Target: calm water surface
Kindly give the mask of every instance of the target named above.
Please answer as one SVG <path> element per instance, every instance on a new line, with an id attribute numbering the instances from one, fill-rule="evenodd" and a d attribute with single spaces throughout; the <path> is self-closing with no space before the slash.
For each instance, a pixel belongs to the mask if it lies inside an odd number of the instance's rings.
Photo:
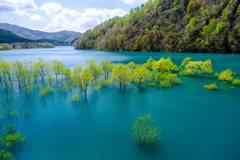
<path id="1" fill-rule="evenodd" d="M 16 86 L 14 94 L 12 93 L 9 104 L 4 101 L 0 104 L 3 106 L 10 105 L 20 111 L 27 110 L 32 114 L 29 119 L 20 118 L 17 122 L 17 127 L 27 138 L 23 148 L 19 152 L 15 154 L 16 159 L 21 160 L 62 160 L 66 159 L 81 160 L 109 160 L 116 159 L 123 160 L 145 159 L 163 160 L 240 160 L 240 88 L 230 89 L 230 85 L 225 85 L 216 79 L 208 78 L 205 79 L 201 78 L 181 77 L 183 83 L 179 86 L 174 86 L 168 89 L 163 89 L 158 87 L 154 88 L 149 87 L 145 90 L 138 90 L 135 84 L 131 84 L 127 89 L 125 94 L 116 86 L 111 86 L 107 88 L 103 88 L 99 91 L 89 90 L 87 102 L 84 99 L 84 95 L 76 89 L 66 93 L 62 92 L 57 92 L 44 98 L 39 97 L 37 91 L 33 91 L 28 99 L 24 94 L 19 92 Z M 46 62 L 50 62 L 55 59 L 62 61 L 68 68 L 72 68 L 77 65 L 86 65 L 86 60 L 93 59 L 99 63 L 106 60 L 116 63 L 126 63 L 133 61 L 138 64 L 142 64 L 151 56 L 155 59 L 171 56 L 172 60 L 179 65 L 184 58 L 189 56 L 196 60 L 201 60 L 212 59 L 214 72 L 219 72 L 228 68 L 238 73 L 235 77 L 239 77 L 240 69 L 240 55 L 212 54 L 162 53 L 143 53 L 125 52 L 83 51 L 75 50 L 71 47 L 57 47 L 52 49 L 35 49 L 23 50 L 1 51 L 0 54 L 4 59 L 10 62 L 17 59 L 21 61 L 26 60 L 36 62 L 38 57 L 42 57 Z M 155 119 L 156 124 L 162 129 L 160 134 L 161 140 L 154 148 L 143 150 L 135 145 L 130 134 L 130 129 L 137 117 L 143 114 L 151 114 Z M 203 85 L 209 84 L 217 81 L 219 87 L 219 91 L 211 91 L 203 89 Z M 80 94 L 81 102 L 78 104 L 71 103 L 70 99 L 74 93 Z M 1 92 L 1 98 L 3 99 L 5 93 Z"/>

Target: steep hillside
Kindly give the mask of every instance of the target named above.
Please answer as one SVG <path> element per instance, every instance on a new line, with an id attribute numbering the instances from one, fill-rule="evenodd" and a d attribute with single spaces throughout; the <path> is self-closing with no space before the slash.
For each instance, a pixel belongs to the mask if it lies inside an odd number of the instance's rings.
<path id="1" fill-rule="evenodd" d="M 12 33 L 12 32 L 2 29 L 0 29 L 0 43 L 6 43 L 21 42 L 34 42 L 34 40 L 26 39 L 28 38 L 23 38 Z"/>
<path id="2" fill-rule="evenodd" d="M 48 32 L 44 32 L 36 30 L 33 30 L 17 26 L 18 25 L 13 25 L 5 23 L 0 23 L 0 28 L 3 29 L 8 30 L 22 37 L 35 40 L 44 39 L 48 39 L 61 41 L 65 41 L 70 42 L 81 35 L 81 33 L 77 32 L 69 31 L 51 32 L 53 33 Z"/>
<path id="3" fill-rule="evenodd" d="M 123 51 L 150 51 L 173 52 L 197 52 L 240 53 L 240 0 L 161 0 L 150 0 L 140 7 L 132 9 L 129 14 L 117 20 L 113 19 L 106 22 L 83 34 L 75 43 L 75 48 L 80 49 L 118 50 Z"/>

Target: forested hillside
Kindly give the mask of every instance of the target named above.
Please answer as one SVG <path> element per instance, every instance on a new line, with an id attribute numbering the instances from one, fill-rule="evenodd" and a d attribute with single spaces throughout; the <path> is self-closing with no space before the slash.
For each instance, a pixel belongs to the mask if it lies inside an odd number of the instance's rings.
<path id="1" fill-rule="evenodd" d="M 34 42 L 34 40 L 32 40 L 25 38 L 20 37 L 16 35 L 11 32 L 6 30 L 0 29 L 0 43 L 5 43 L 20 42 Z"/>
<path id="2" fill-rule="evenodd" d="M 154 1 L 150 0 L 140 7 L 131 9 L 130 13 L 119 19 L 112 19 L 105 22 L 91 30 L 83 34 L 75 43 L 75 49 L 93 49 L 118 51 L 150 51 L 173 52 L 201 52 L 224 53 L 240 53 L 240 0 L 156 0 Z"/>
<path id="3" fill-rule="evenodd" d="M 20 49 L 37 48 L 51 48 L 56 47 L 52 44 L 47 42 L 47 40 L 40 41 L 38 42 L 34 40 L 26 39 L 28 38 L 23 38 L 19 36 L 16 35 L 10 31 L 5 30 L 1 29 L 0 30 L 0 50 L 5 50 Z M 52 41 L 55 42 L 55 40 Z"/>
<path id="4" fill-rule="evenodd" d="M 18 35 L 19 36 L 26 38 L 35 40 L 46 39 L 56 40 L 61 41 L 65 41 L 70 42 L 81 35 L 81 33 L 72 31 L 68 31 L 50 32 L 46 32 L 35 30 L 30 29 L 22 27 L 15 25 L 13 25 L 5 23 L 0 23 L 0 28 L 3 29 L 8 30 Z"/>

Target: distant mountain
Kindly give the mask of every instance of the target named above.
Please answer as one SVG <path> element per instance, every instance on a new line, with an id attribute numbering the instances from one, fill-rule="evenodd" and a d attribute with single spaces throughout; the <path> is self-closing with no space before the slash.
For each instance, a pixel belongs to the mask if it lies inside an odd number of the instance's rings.
<path id="1" fill-rule="evenodd" d="M 70 42 L 72 41 L 81 35 L 81 33 L 79 32 L 69 31 L 51 32 L 46 32 L 35 30 L 30 29 L 22 27 L 16 26 L 18 25 L 13 25 L 5 23 L 0 23 L 0 29 L 3 29 L 8 30 L 18 35 L 19 36 L 26 38 L 35 40 L 44 39 L 48 39 L 61 41 L 65 41 Z"/>
<path id="2" fill-rule="evenodd" d="M 34 42 L 34 40 L 26 39 L 28 38 L 23 38 L 19 36 L 18 36 L 10 31 L 2 29 L 0 29 L 0 43 L 6 43 L 21 42 Z"/>

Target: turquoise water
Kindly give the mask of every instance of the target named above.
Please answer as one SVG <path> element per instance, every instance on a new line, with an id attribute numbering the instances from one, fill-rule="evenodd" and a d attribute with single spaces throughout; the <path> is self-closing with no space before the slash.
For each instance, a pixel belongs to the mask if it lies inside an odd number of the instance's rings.
<path id="1" fill-rule="evenodd" d="M 27 138 L 23 148 L 15 154 L 16 159 L 23 160 L 81 159 L 92 160 L 101 160 L 120 159 L 128 160 L 139 159 L 144 160 L 148 159 L 175 160 L 240 160 L 240 86 L 233 89 L 227 88 L 231 85 L 226 86 L 216 79 L 208 78 L 205 79 L 201 78 L 181 77 L 183 83 L 179 86 L 174 86 L 168 89 L 163 89 L 158 87 L 154 88 L 149 87 L 145 90 L 139 90 L 134 83 L 127 88 L 125 93 L 119 90 L 118 86 L 112 86 L 95 91 L 90 88 L 87 101 L 84 100 L 84 95 L 76 89 L 66 93 L 62 92 L 56 92 L 44 98 L 39 97 L 37 91 L 33 91 L 28 98 L 15 87 L 15 92 L 11 95 L 9 104 L 20 111 L 27 110 L 32 114 L 29 119 L 20 118 L 17 122 L 17 127 Z M 57 59 L 63 62 L 67 67 L 72 68 L 77 65 L 85 65 L 86 60 L 93 59 L 99 63 L 105 60 L 111 61 L 115 63 L 126 63 L 133 61 L 138 64 L 142 64 L 151 56 L 155 59 L 171 56 L 172 60 L 179 65 L 186 56 L 190 56 L 195 60 L 202 60 L 211 59 L 213 63 L 213 69 L 215 73 L 229 68 L 238 73 L 235 77 L 240 77 L 240 55 L 212 54 L 162 53 L 143 53 L 91 51 L 86 51 L 75 50 L 71 47 L 57 47 L 52 49 L 35 49 L 23 50 L 1 51 L 0 55 L 9 62 L 17 60 L 26 60 L 34 62 L 40 57 L 44 58 L 48 62 Z M 148 149 L 143 149 L 136 146 L 130 134 L 130 129 L 137 117 L 143 114 L 151 114 L 154 118 L 156 123 L 162 130 L 160 134 L 161 140 L 154 148 Z M 205 90 L 202 86 L 213 82 L 217 82 L 219 87 L 219 91 L 213 91 Z M 81 101 L 78 105 L 70 102 L 71 96 L 75 93 L 80 94 Z M 7 102 L 3 101 L 1 105 L 5 106 Z M 2 91 L 0 97 L 4 97 Z"/>

